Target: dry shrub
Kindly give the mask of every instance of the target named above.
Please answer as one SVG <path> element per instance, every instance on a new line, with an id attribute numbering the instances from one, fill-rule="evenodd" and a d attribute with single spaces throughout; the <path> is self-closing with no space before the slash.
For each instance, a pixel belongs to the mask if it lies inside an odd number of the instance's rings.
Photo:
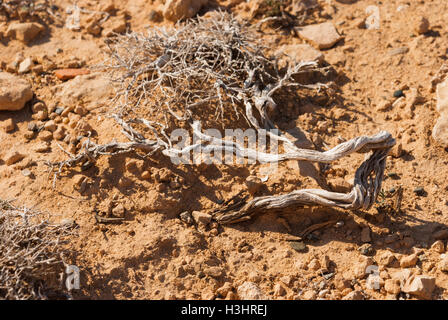
<path id="1" fill-rule="evenodd" d="M 251 26 L 240 23 L 232 16 L 223 12 L 215 12 L 207 16 L 188 21 L 168 30 L 160 28 L 150 29 L 147 34 L 131 33 L 117 37 L 109 43 L 109 59 L 104 65 L 119 89 L 115 98 L 116 108 L 114 117 L 130 142 L 99 145 L 87 140 L 82 147 L 83 152 L 72 156 L 69 160 L 48 164 L 58 174 L 63 168 L 90 163 L 102 155 L 114 155 L 125 152 L 144 151 L 149 157 L 157 151 L 168 157 L 186 155 L 196 149 L 205 153 L 218 151 L 263 162 L 278 162 L 288 160 L 301 160 L 324 163 L 329 163 L 355 152 L 368 154 L 355 174 L 354 185 L 350 193 L 340 193 L 317 189 L 296 190 L 288 194 L 262 197 L 256 197 L 250 201 L 243 200 L 224 208 L 214 219 L 222 223 L 230 223 L 249 219 L 260 212 L 276 210 L 307 205 L 319 205 L 357 210 L 371 208 L 381 188 L 387 153 L 396 142 L 388 132 L 381 132 L 373 136 L 362 136 L 352 139 L 324 152 L 298 148 L 293 141 L 280 132 L 270 117 L 279 110 L 276 101 L 285 100 L 284 92 L 306 88 L 318 91 L 329 87 L 323 83 L 309 81 L 312 74 L 321 73 L 325 79 L 328 68 L 318 68 L 317 62 L 307 61 L 287 65 L 283 70 L 278 67 L 277 58 L 264 55 L 265 49 L 255 39 L 255 32 Z M 246 120 L 245 127 L 252 127 L 260 134 L 268 134 L 271 139 L 283 142 L 283 153 L 269 154 L 238 143 L 209 135 L 201 127 L 201 123 L 205 123 L 204 128 L 229 128 L 236 125 L 243 128 L 237 121 L 240 116 Z M 174 147 L 169 137 L 171 132 L 178 128 L 188 128 L 200 141 L 179 149 Z"/>
<path id="2" fill-rule="evenodd" d="M 217 127 L 221 126 L 232 113 L 246 117 L 245 105 L 249 103 L 260 109 L 260 116 L 263 120 L 266 116 L 265 107 L 275 108 L 275 102 L 271 99 L 277 90 L 291 85 L 300 86 L 293 78 L 294 74 L 317 68 L 313 63 L 290 66 L 290 70 L 282 72 L 278 69 L 275 57 L 268 57 L 264 55 L 265 48 L 257 41 L 254 31 L 250 26 L 239 23 L 233 16 L 223 12 L 214 12 L 211 17 L 199 17 L 173 29 L 155 28 L 150 29 L 147 34 L 133 33 L 118 36 L 108 44 L 110 57 L 105 66 L 120 89 L 116 98 L 121 112 L 135 111 L 140 108 L 144 117 L 153 119 L 163 114 L 166 126 L 171 126 L 171 121 L 184 121 L 188 119 L 207 121 L 214 117 Z"/>
<path id="3" fill-rule="evenodd" d="M 48 222 L 46 214 L 24 208 L 16 208 L 11 202 L 0 200 L 0 299 L 34 299 L 67 298 L 61 289 L 62 280 L 58 278 L 64 271 L 64 256 L 68 254 L 65 248 L 69 236 L 73 235 L 74 224 L 61 225 Z"/>

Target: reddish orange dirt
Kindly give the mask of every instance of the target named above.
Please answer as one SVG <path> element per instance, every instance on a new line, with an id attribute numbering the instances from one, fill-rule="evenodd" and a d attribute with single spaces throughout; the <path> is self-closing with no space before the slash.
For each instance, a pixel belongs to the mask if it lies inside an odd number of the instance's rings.
<path id="1" fill-rule="evenodd" d="M 134 153 L 101 157 L 94 166 L 83 171 L 80 167 L 64 172 L 55 180 L 44 162 L 65 160 L 67 156 L 58 145 L 71 152 L 80 151 L 67 142 L 44 136 L 44 131 L 32 137 L 26 137 L 30 123 L 45 124 L 50 119 L 40 120 L 31 106 L 40 101 L 50 108 L 70 108 L 52 119 L 74 138 L 90 127 L 96 134 L 92 137 L 97 144 L 127 140 L 114 120 L 107 117 L 114 94 L 113 87 L 97 66 L 104 61 L 107 31 L 96 35 L 86 30 L 89 13 L 81 13 L 81 31 L 64 28 L 64 21 L 45 24 L 45 30 L 31 42 L 26 43 L 6 36 L 8 25 L 19 20 L 0 17 L 0 61 L 4 70 L 21 54 L 43 68 L 18 75 L 32 85 L 35 98 L 19 111 L 0 111 L 0 197 L 21 205 L 52 213 L 56 222 L 72 218 L 80 228 L 69 246 L 76 254 L 73 262 L 81 270 L 81 288 L 72 292 L 74 299 L 244 299 L 237 289 L 246 282 L 253 282 L 268 299 L 444 299 L 448 297 L 448 266 L 444 264 L 445 245 L 448 238 L 448 152 L 431 138 L 433 127 L 439 115 L 436 109 L 436 95 L 431 80 L 446 61 L 448 49 L 448 3 L 439 0 L 427 1 L 345 1 L 323 0 L 301 20 L 302 25 L 326 22 L 332 22 L 342 39 L 329 49 L 322 49 L 322 64 L 331 68 L 335 94 L 311 100 L 285 102 L 276 117 L 282 128 L 298 127 L 304 131 L 303 147 L 326 150 L 343 141 L 362 135 L 372 135 L 382 130 L 390 131 L 402 150 L 396 147 L 388 158 L 380 203 L 368 211 L 348 211 L 317 207 L 260 215 L 247 222 L 223 226 L 213 222 L 206 226 L 188 225 L 178 218 L 183 211 L 211 212 L 246 187 L 245 180 L 252 175 L 263 177 L 260 165 L 245 165 L 176 166 L 162 156 L 143 158 Z M 280 162 L 278 170 L 270 175 L 259 195 L 283 194 L 301 188 L 327 188 L 350 185 L 355 171 L 362 161 L 363 155 L 354 155 L 335 162 L 324 172 L 316 164 L 294 161 Z M 162 19 L 149 19 L 163 8 L 163 2 L 140 0 L 117 0 L 109 21 L 112 29 L 124 19 L 127 30 L 140 32 L 151 26 L 173 26 L 172 22 Z M 258 34 L 268 53 L 274 53 L 283 45 L 308 43 L 289 27 L 265 24 Z M 259 1 L 215 0 L 204 6 L 198 15 L 222 8 L 255 24 L 266 16 L 267 8 L 253 14 Z M 427 296 L 406 293 L 400 285 L 400 277 L 410 278 L 419 276 L 435 278 L 435 285 Z M 97 224 L 95 213 L 109 210 L 124 211 L 124 220 L 116 224 Z M 365 9 L 374 3 L 380 10 L 380 29 L 367 29 L 361 24 L 370 14 Z M 90 69 L 90 74 L 63 81 L 57 78 L 56 69 Z M 87 11 L 103 11 L 111 1 L 79 1 L 77 5 Z M 369 265 L 378 266 L 379 289 L 371 288 L 364 268 Z M 7 166 L 6 159 L 12 149 L 26 156 L 21 161 Z M 416 33 L 416 25 L 422 16 L 429 20 L 429 30 L 423 34 Z M 403 103 L 383 108 L 384 104 L 396 102 L 394 93 L 401 89 L 405 97 Z M 69 0 L 54 1 L 61 15 L 65 18 Z M 300 235 L 308 228 L 326 222 L 330 222 L 300 240 Z M 403 195 L 398 209 L 395 196 L 386 197 L 401 187 Z M 306 247 L 303 251 L 294 250 L 291 240 L 303 241 Z M 11 132 L 3 128 L 10 118 L 16 125 Z M 160 176 L 177 183 L 160 183 Z M 141 177 L 144 170 L 150 173 L 146 179 Z M 24 169 L 30 170 L 33 175 L 24 175 Z M 294 0 L 297 7 L 303 1 Z"/>

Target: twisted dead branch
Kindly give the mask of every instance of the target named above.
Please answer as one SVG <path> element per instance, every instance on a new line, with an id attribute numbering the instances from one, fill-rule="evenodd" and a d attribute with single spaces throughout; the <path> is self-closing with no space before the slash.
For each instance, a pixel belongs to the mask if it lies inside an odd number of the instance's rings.
<path id="1" fill-rule="evenodd" d="M 69 160 L 47 164 L 58 175 L 65 168 L 92 162 L 102 155 L 112 155 L 139 150 L 151 155 L 157 152 L 169 157 L 179 157 L 197 150 L 205 152 L 225 151 L 236 156 L 264 162 L 295 160 L 329 163 L 355 152 L 370 153 L 356 172 L 354 187 L 350 193 L 345 194 L 313 189 L 298 190 L 285 195 L 256 198 L 226 207 L 216 212 L 215 219 L 222 224 L 246 220 L 260 212 L 307 205 L 317 205 L 334 206 L 347 209 L 370 208 L 376 199 L 381 186 L 387 153 L 396 142 L 388 132 L 381 132 L 373 136 L 363 136 L 352 139 L 324 152 L 297 148 L 293 142 L 279 132 L 269 115 L 277 110 L 276 100 L 279 93 L 290 88 L 309 90 L 324 90 L 328 87 L 323 83 L 303 84 L 295 80 L 297 75 L 313 72 L 327 73 L 327 68 L 321 68 L 314 62 L 302 61 L 282 71 L 278 68 L 276 58 L 268 58 L 263 54 L 264 48 L 255 41 L 251 28 L 238 23 L 233 17 L 225 13 L 217 13 L 211 18 L 198 18 L 171 30 L 151 29 L 147 35 L 132 33 L 117 37 L 109 43 L 109 59 L 104 66 L 118 87 L 115 112 L 113 116 L 130 142 L 97 145 L 89 140 L 84 143 L 81 154 L 71 155 Z M 285 153 L 271 154 L 252 149 L 231 141 L 209 136 L 200 130 L 202 122 L 214 122 L 222 127 L 231 115 L 242 116 L 250 127 L 254 128 L 259 134 L 266 133 L 273 139 L 285 143 Z M 178 149 L 173 147 L 168 134 L 178 127 L 186 127 L 199 139 L 197 143 Z M 214 110 L 208 111 L 205 106 L 213 106 Z M 137 126 L 143 127 L 147 131 L 137 130 Z M 149 132 L 151 138 L 145 137 L 144 132 Z"/>
<path id="2" fill-rule="evenodd" d="M 10 201 L 0 200 L 0 299 L 47 299 L 49 293 L 59 290 L 57 284 L 60 274 L 64 269 L 64 256 L 67 252 L 64 248 L 69 236 L 73 234 L 73 225 L 68 224 L 64 225 L 53 224 L 47 221 L 45 214 L 30 209 L 16 207 Z"/>

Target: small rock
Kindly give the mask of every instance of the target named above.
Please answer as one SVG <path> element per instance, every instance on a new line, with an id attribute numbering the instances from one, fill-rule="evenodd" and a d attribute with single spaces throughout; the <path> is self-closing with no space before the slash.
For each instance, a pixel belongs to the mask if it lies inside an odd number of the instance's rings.
<path id="1" fill-rule="evenodd" d="M 281 284 L 277 283 L 274 287 L 274 295 L 277 296 L 284 296 L 286 294 L 286 290 L 285 289 Z"/>
<path id="2" fill-rule="evenodd" d="M 48 109 L 47 108 L 43 102 L 39 102 L 35 103 L 32 107 L 32 112 L 34 113 L 38 113 L 39 111 L 43 111 L 48 113 Z"/>
<path id="3" fill-rule="evenodd" d="M 418 89 L 419 88 L 411 88 L 409 93 L 406 98 L 407 106 L 409 109 L 413 110 L 414 106 L 425 102 L 425 98 L 421 95 Z"/>
<path id="4" fill-rule="evenodd" d="M 38 136 L 39 139 L 43 141 L 51 141 L 53 138 L 53 133 L 49 131 L 41 131 Z"/>
<path id="5" fill-rule="evenodd" d="M 417 33 L 418 34 L 423 34 L 429 31 L 430 26 L 429 22 L 425 17 L 421 16 L 417 18 L 414 23 L 414 29 Z"/>
<path id="6" fill-rule="evenodd" d="M 5 160 L 5 164 L 9 166 L 10 165 L 14 164 L 20 161 L 26 157 L 22 154 L 16 151 L 12 151 L 6 156 L 4 160 Z"/>
<path id="7" fill-rule="evenodd" d="M 191 18 L 204 6 L 208 3 L 208 0 L 168 0 L 165 4 L 163 12 L 163 16 L 167 19 L 171 21 L 176 22 L 183 19 Z"/>
<path id="8" fill-rule="evenodd" d="M 30 84 L 26 81 L 14 75 L 4 72 L 0 72 L 0 110 L 4 110 L 15 111 L 22 109 L 24 107 L 25 103 L 32 99 L 33 95 Z"/>
<path id="9" fill-rule="evenodd" d="M 404 95 L 403 90 L 399 89 L 399 90 L 394 91 L 393 95 L 395 98 L 399 98 L 404 97 Z"/>
<path id="10" fill-rule="evenodd" d="M 40 120 L 40 121 L 44 121 L 48 119 L 48 115 L 47 111 L 41 111 L 37 112 L 37 113 L 33 115 L 33 119 Z"/>
<path id="11" fill-rule="evenodd" d="M 422 275 L 418 275 L 416 276 L 410 277 L 402 287 L 402 291 L 416 296 L 425 299 L 431 299 L 433 290 L 435 289 L 435 278 L 430 276 Z"/>
<path id="12" fill-rule="evenodd" d="M 302 295 L 302 299 L 305 300 L 315 300 L 317 296 L 315 291 L 313 290 L 309 290 L 305 291 Z"/>
<path id="13" fill-rule="evenodd" d="M 344 221 L 339 221 L 335 224 L 336 228 L 340 228 L 344 226 L 345 222 L 344 224 Z"/>
<path id="14" fill-rule="evenodd" d="M 78 76 L 82 75 L 86 75 L 90 73 L 91 72 L 87 69 L 77 69 L 72 68 L 68 69 L 59 69 L 54 71 L 55 76 L 59 79 L 63 81 L 72 79 Z"/>
<path id="15" fill-rule="evenodd" d="M 448 109 L 448 78 L 442 82 L 437 84 L 436 91 L 436 97 L 437 101 L 436 108 L 438 112 L 442 115 L 447 113 Z"/>
<path id="16" fill-rule="evenodd" d="M 402 143 L 397 143 L 392 149 L 389 154 L 393 157 L 396 158 L 400 158 L 403 154 L 403 152 Z"/>
<path id="17" fill-rule="evenodd" d="M 27 43 L 35 39 L 39 33 L 45 30 L 45 27 L 38 23 L 32 22 L 25 23 L 11 23 L 7 30 L 7 35 L 12 38 L 14 38 L 20 41 Z"/>
<path id="18" fill-rule="evenodd" d="M 342 298 L 342 300 L 364 300 L 364 296 L 363 295 L 360 291 L 356 290 L 349 293 Z"/>
<path id="19" fill-rule="evenodd" d="M 386 252 L 381 253 L 378 258 L 377 260 L 380 265 L 387 267 L 393 267 L 397 266 L 398 262 L 398 261 L 394 254 L 389 251 L 384 251 Z"/>
<path id="20" fill-rule="evenodd" d="M 255 283 L 245 281 L 242 285 L 238 287 L 237 292 L 240 299 L 245 300 L 266 300 L 267 298 L 263 292 L 261 290 Z"/>
<path id="21" fill-rule="evenodd" d="M 32 70 L 31 69 L 33 65 L 33 62 L 31 58 L 27 58 L 21 62 L 19 66 L 18 71 L 19 74 L 23 74 L 27 73 Z"/>
<path id="22" fill-rule="evenodd" d="M 85 30 L 86 28 L 87 33 L 91 34 L 95 36 L 99 36 L 100 35 L 102 31 L 102 27 L 98 24 L 98 21 L 94 20 L 87 24 Z"/>
<path id="23" fill-rule="evenodd" d="M 377 111 L 384 112 L 391 108 L 392 106 L 392 101 L 382 100 L 378 105 L 376 109 Z"/>
<path id="24" fill-rule="evenodd" d="M 444 147 L 448 147 L 448 113 L 446 113 L 441 116 L 438 119 L 432 131 L 432 136 L 433 138 L 436 142 Z"/>
<path id="25" fill-rule="evenodd" d="M 104 28 L 102 32 L 102 36 L 107 37 L 111 37 L 115 34 L 125 33 L 127 27 L 126 22 L 125 16 L 121 16 L 111 17 L 111 18 L 107 20 L 104 24 Z"/>
<path id="26" fill-rule="evenodd" d="M 23 169 L 21 172 L 23 176 L 28 177 L 32 177 L 33 174 L 32 173 L 29 169 Z"/>
<path id="27" fill-rule="evenodd" d="M 291 248 L 299 252 L 303 252 L 306 251 L 307 248 L 304 242 L 302 241 L 292 241 L 288 244 L 290 244 Z"/>
<path id="28" fill-rule="evenodd" d="M 444 253 L 445 251 L 445 246 L 443 241 L 439 240 L 436 240 L 431 247 L 431 250 L 436 252 L 439 253 Z"/>
<path id="29" fill-rule="evenodd" d="M 124 206 L 121 204 L 119 204 L 113 208 L 112 211 L 112 215 L 116 217 L 124 217 L 125 215 L 126 210 Z"/>
<path id="30" fill-rule="evenodd" d="M 392 294 L 396 295 L 400 293 L 401 291 L 400 285 L 400 281 L 399 281 L 395 279 L 389 279 L 385 281 L 384 288 L 386 292 Z"/>
<path id="31" fill-rule="evenodd" d="M 70 106 L 66 108 L 61 112 L 60 116 L 63 117 L 67 117 L 70 113 L 71 112 L 72 112 L 74 108 L 73 106 Z M 75 120 L 78 121 L 79 121 L 80 118 L 78 115 L 79 119 Z"/>
<path id="32" fill-rule="evenodd" d="M 74 111 L 75 113 L 81 115 L 79 116 L 84 116 L 88 113 L 86 109 L 85 108 L 81 106 L 76 106 L 78 107 L 75 107 Z"/>
<path id="33" fill-rule="evenodd" d="M 55 121 L 51 120 L 47 122 L 46 122 L 44 126 L 44 129 L 51 132 L 57 131 L 55 130 L 59 127 L 53 122 Z"/>
<path id="34" fill-rule="evenodd" d="M 24 133 L 24 138 L 28 140 L 31 140 L 35 138 L 36 133 L 31 131 L 28 131 Z"/>
<path id="35" fill-rule="evenodd" d="M 291 276 L 284 276 L 279 279 L 279 280 L 284 284 L 289 287 L 291 285 L 292 281 L 293 280 Z"/>
<path id="36" fill-rule="evenodd" d="M 64 108 L 60 107 L 56 107 L 54 111 L 57 115 L 61 115 L 61 117 L 64 110 Z"/>
<path id="37" fill-rule="evenodd" d="M 6 133 L 8 133 L 14 131 L 15 127 L 15 124 L 12 118 L 9 118 L 3 122 L 3 127 Z"/>
<path id="38" fill-rule="evenodd" d="M 150 180 L 151 178 L 151 173 L 148 171 L 143 171 L 141 175 L 142 179 L 146 180 Z"/>
<path id="39" fill-rule="evenodd" d="M 33 149 L 34 151 L 39 153 L 43 153 L 47 152 L 51 150 L 51 147 L 48 145 L 44 143 L 43 143 L 36 145 Z"/>
<path id="40" fill-rule="evenodd" d="M 411 276 L 411 274 L 412 274 L 410 269 L 402 269 L 402 270 L 395 272 L 391 274 L 391 278 L 399 281 L 402 286 Z"/>
<path id="41" fill-rule="evenodd" d="M 415 266 L 418 261 L 418 257 L 416 254 L 412 254 L 412 255 L 401 258 L 400 263 L 400 267 L 405 268 L 411 267 Z"/>
<path id="42" fill-rule="evenodd" d="M 438 266 L 441 271 L 448 272 L 448 256 L 444 255 L 441 256 L 443 256 Z"/>
<path id="43" fill-rule="evenodd" d="M 342 37 L 338 33 L 334 25 L 330 22 L 325 22 L 325 23 L 310 25 L 305 26 L 296 28 L 300 37 L 309 42 L 318 49 L 328 49 L 334 46 Z"/>
<path id="44" fill-rule="evenodd" d="M 81 120 L 76 124 L 75 129 L 79 131 L 80 134 L 85 135 L 92 131 L 93 131 L 93 129 L 88 122 L 84 121 L 85 120 Z"/>
<path id="45" fill-rule="evenodd" d="M 73 176 L 73 185 L 75 190 L 79 190 L 79 189 L 83 183 L 86 179 L 86 177 L 80 174 Z"/>
<path id="46" fill-rule="evenodd" d="M 32 72 L 37 75 L 41 75 L 44 71 L 44 70 L 42 65 L 35 65 L 37 66 L 33 66 L 31 69 Z"/>
<path id="47" fill-rule="evenodd" d="M 358 250 L 362 255 L 369 256 L 373 255 L 376 252 L 370 243 L 365 243 L 365 244 L 359 247 Z"/>
<path id="48" fill-rule="evenodd" d="M 247 187 L 250 194 L 253 195 L 264 185 L 261 180 L 258 177 L 254 176 L 249 176 L 245 181 L 245 183 Z"/>
<path id="49" fill-rule="evenodd" d="M 197 211 L 193 211 L 192 214 L 192 216 L 196 223 L 206 225 L 210 223 L 212 218 L 211 215 L 203 212 Z"/>
<path id="50" fill-rule="evenodd" d="M 156 10 L 151 10 L 149 13 L 148 18 L 150 21 L 155 22 L 161 22 L 163 19 L 162 13 Z"/>
<path id="51" fill-rule="evenodd" d="M 425 193 L 425 191 L 423 187 L 417 187 L 414 189 L 414 193 L 419 196 L 423 196 Z"/>
<path id="52" fill-rule="evenodd" d="M 40 129 L 39 128 L 35 122 L 30 122 L 27 127 L 29 131 L 36 132 Z"/>
<path id="53" fill-rule="evenodd" d="M 368 257 L 362 256 L 362 258 L 356 265 L 354 271 L 356 277 L 361 279 L 366 277 L 369 273 L 369 268 L 372 268 L 375 264 L 374 260 L 370 257 Z"/>
<path id="54" fill-rule="evenodd" d="M 126 170 L 132 173 L 137 174 L 141 171 L 141 168 L 143 164 L 135 159 L 129 159 L 126 163 L 125 168 L 126 166 Z"/>
<path id="55" fill-rule="evenodd" d="M 182 212 L 179 216 L 180 220 L 181 220 L 186 223 L 189 224 L 193 224 L 194 220 L 190 212 L 186 211 Z"/>
<path id="56" fill-rule="evenodd" d="M 257 273 L 259 272 L 253 271 L 251 271 L 248 275 L 248 279 L 253 282 L 260 282 L 261 280 L 261 276 Z"/>
<path id="57" fill-rule="evenodd" d="M 72 225 L 76 223 L 75 220 L 69 218 L 65 218 L 60 221 L 60 225 L 67 226 L 68 226 Z"/>
<path id="58" fill-rule="evenodd" d="M 361 241 L 365 243 L 368 242 L 372 241 L 371 240 L 370 232 L 370 228 L 368 227 L 366 227 L 362 229 L 361 234 Z"/>
<path id="59" fill-rule="evenodd" d="M 237 300 L 237 297 L 235 293 L 231 291 L 227 294 L 227 295 L 225 299 L 226 300 Z"/>
<path id="60" fill-rule="evenodd" d="M 336 273 L 325 273 L 324 275 L 323 273 L 323 278 L 327 280 L 331 279 L 335 274 Z"/>
<path id="61" fill-rule="evenodd" d="M 225 282 L 223 286 L 222 286 L 216 290 L 216 294 L 222 297 L 227 297 L 228 293 L 232 291 L 233 288 L 231 283 L 229 282 Z"/>
<path id="62" fill-rule="evenodd" d="M 66 136 L 66 131 L 65 127 L 61 126 L 60 126 L 54 131 L 53 135 L 54 139 L 59 140 L 64 140 L 64 139 Z"/>
<path id="63" fill-rule="evenodd" d="M 332 262 L 329 257 L 328 255 L 323 255 L 321 259 L 320 260 L 321 268 L 324 269 L 327 273 L 330 268 Z"/>
<path id="64" fill-rule="evenodd" d="M 405 46 L 404 47 L 400 47 L 389 50 L 387 53 L 389 56 L 393 56 L 401 54 L 407 54 L 405 53 L 409 52 L 409 48 Z"/>
<path id="65" fill-rule="evenodd" d="M 318 259 L 312 259 L 308 265 L 308 267 L 311 271 L 312 270 L 316 271 L 320 269 L 321 267 L 320 263 Z"/>

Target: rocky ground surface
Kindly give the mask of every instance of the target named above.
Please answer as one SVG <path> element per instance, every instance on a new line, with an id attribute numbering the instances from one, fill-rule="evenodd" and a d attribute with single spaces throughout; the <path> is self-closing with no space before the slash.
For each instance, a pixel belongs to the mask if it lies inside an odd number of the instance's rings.
<path id="1" fill-rule="evenodd" d="M 0 15 L 0 198 L 52 213 L 56 222 L 77 222 L 80 234 L 70 244 L 77 253 L 75 264 L 81 269 L 81 289 L 73 293 L 74 298 L 121 299 L 443 299 L 448 297 L 448 256 L 445 249 L 448 236 L 448 86 L 446 61 L 448 49 L 448 3 L 439 0 L 413 1 L 291 0 L 286 7 L 275 0 L 220 0 L 114 1 L 78 1 L 80 20 L 70 19 L 75 10 L 69 1 L 59 0 L 48 11 L 19 10 L 7 16 L 3 10 Z M 269 213 L 240 224 L 220 227 L 208 214 L 222 202 L 257 182 L 256 195 L 281 194 L 300 188 L 322 187 L 334 190 L 350 190 L 354 172 L 362 160 L 361 154 L 337 161 L 324 170 L 313 164 L 291 161 L 280 164 L 278 170 L 261 183 L 259 166 L 175 166 L 165 159 L 144 159 L 132 154 L 100 158 L 95 166 L 76 168 L 53 179 L 45 162 L 63 160 L 79 151 L 90 130 L 94 142 L 127 141 L 118 125 L 108 117 L 114 92 L 112 84 L 98 66 L 104 61 L 105 40 L 127 30 L 140 31 L 153 26 L 172 26 L 177 20 L 206 14 L 219 8 L 229 11 L 240 19 L 257 23 L 284 10 L 283 18 L 261 24 L 259 36 L 269 53 L 286 52 L 293 59 L 313 59 L 331 70 L 334 92 L 311 100 L 289 101 L 282 106 L 277 117 L 283 128 L 299 127 L 304 131 L 303 146 L 324 150 L 359 135 L 371 135 L 387 129 L 398 141 L 388 159 L 382 193 L 376 206 L 368 211 L 351 212 L 322 208 L 304 208 L 292 213 Z M 97 223 L 95 212 L 105 212 L 122 219 L 116 224 Z M 193 223 L 179 216 L 184 211 L 192 212 Z"/>

